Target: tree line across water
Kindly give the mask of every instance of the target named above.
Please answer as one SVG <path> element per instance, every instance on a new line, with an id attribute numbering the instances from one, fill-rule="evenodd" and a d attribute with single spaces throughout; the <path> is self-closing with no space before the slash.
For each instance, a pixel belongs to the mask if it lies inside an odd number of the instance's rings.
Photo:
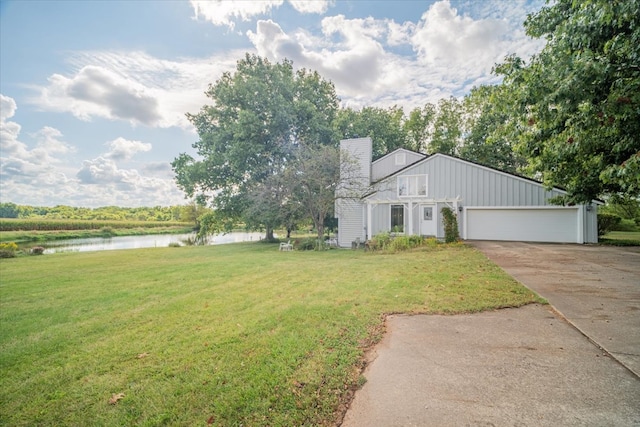
<path id="1" fill-rule="evenodd" d="M 0 218 L 11 218 L 35 221 L 36 220 L 49 220 L 53 224 L 55 220 L 80 221 L 102 221 L 140 223 L 160 222 L 189 223 L 194 223 L 198 216 L 207 210 L 197 205 L 141 207 L 125 207 L 111 206 L 94 208 L 76 207 L 61 205 L 50 207 L 22 205 L 7 202 L 0 204 Z"/>

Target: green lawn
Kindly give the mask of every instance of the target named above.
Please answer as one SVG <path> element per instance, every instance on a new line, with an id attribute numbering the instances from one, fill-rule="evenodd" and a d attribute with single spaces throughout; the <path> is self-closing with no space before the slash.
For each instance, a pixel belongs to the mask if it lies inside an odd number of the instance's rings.
<path id="1" fill-rule="evenodd" d="M 626 245 L 636 245 L 640 246 L 640 232 L 636 231 L 612 231 L 601 237 L 600 242 L 606 244 L 617 245 L 615 244 Z"/>
<path id="2" fill-rule="evenodd" d="M 317 252 L 279 252 L 276 245 L 250 244 L 60 254 L 0 259 L 0 425 L 25 426 L 133 426 L 183 425 L 250 426 L 335 425 L 353 389 L 359 384 L 364 350 L 382 336 L 384 314 L 401 312 L 440 313 L 472 312 L 500 307 L 518 306 L 540 300 L 475 250 L 464 245 L 442 246 L 395 254 L 383 254 L 344 250 Z M 116 404 L 109 404 L 110 397 L 121 392 L 123 396 Z"/>

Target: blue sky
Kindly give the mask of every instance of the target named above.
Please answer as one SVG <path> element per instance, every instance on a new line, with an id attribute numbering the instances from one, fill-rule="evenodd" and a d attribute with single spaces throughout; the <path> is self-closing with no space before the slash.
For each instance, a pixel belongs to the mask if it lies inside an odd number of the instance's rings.
<path id="1" fill-rule="evenodd" d="M 526 58 L 540 50 L 543 42 L 527 38 L 521 25 L 527 14 L 543 7 L 542 0 L 308 1 L 206 1 L 140 0 L 112 1 L 0 0 L 0 201 L 42 206 L 65 205 L 91 207 L 115 205 L 132 207 L 183 204 L 187 202 L 173 180 L 170 162 L 181 152 L 194 153 L 190 145 L 199 138 L 184 113 L 195 113 L 208 102 L 203 91 L 249 51 L 276 61 L 292 59 L 295 67 L 313 69 L 333 82 L 343 105 L 352 107 L 401 105 L 406 111 L 451 95 L 462 97 L 475 85 L 496 83 L 490 68 L 511 52 Z"/>

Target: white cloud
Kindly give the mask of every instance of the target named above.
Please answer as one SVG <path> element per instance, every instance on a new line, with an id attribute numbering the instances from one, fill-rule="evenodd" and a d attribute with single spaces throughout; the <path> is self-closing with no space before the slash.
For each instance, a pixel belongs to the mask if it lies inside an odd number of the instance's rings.
<path id="1" fill-rule="evenodd" d="M 114 160 L 101 156 L 95 159 L 83 161 L 82 168 L 78 171 L 77 176 L 82 183 L 87 184 L 109 184 L 113 183 L 122 185 L 124 190 L 130 190 L 134 188 L 136 182 L 142 179 L 136 170 L 127 170 L 118 168 Z"/>
<path id="2" fill-rule="evenodd" d="M 18 123 L 9 120 L 14 116 L 17 106 L 14 99 L 0 94 L 0 179 L 2 183 L 2 201 L 41 206 L 60 204 L 94 207 L 107 205 L 136 206 L 171 205 L 184 203 L 184 195 L 176 186 L 169 163 L 157 163 L 139 164 L 144 175 L 135 169 L 118 167 L 117 161 L 129 161 L 138 153 L 151 151 L 151 144 L 120 137 L 107 143 L 108 151 L 95 159 L 82 162 L 82 166 L 78 168 L 69 154 L 76 152 L 75 148 L 66 142 L 62 133 L 56 128 L 45 126 L 31 136 L 35 142 L 33 149 L 19 139 L 21 127 Z"/>
<path id="3" fill-rule="evenodd" d="M 140 162 L 129 163 L 126 167 L 122 167 L 119 163 L 130 162 L 137 153 L 148 152 L 152 149 L 152 144 L 134 140 L 130 140 L 120 137 L 105 144 L 110 150 L 93 159 L 84 161 L 75 176 L 86 194 L 99 193 L 93 195 L 92 206 L 99 206 L 109 205 L 132 206 L 172 205 L 184 203 L 184 194 L 176 187 L 172 170 L 168 162 L 152 162 L 148 163 Z"/>
<path id="4" fill-rule="evenodd" d="M 14 99 L 10 97 L 0 94 L 0 120 L 3 124 L 7 118 L 8 119 L 14 116 L 17 109 L 17 106 Z"/>
<path id="5" fill-rule="evenodd" d="M 115 160 L 130 160 L 137 152 L 147 152 L 152 149 L 152 145 L 149 143 L 145 143 L 135 140 L 130 140 L 120 137 L 107 143 L 111 151 L 105 154 L 105 157 Z"/>
<path id="6" fill-rule="evenodd" d="M 542 43 L 528 38 L 520 26 L 526 15 L 526 9 L 522 3 L 497 1 L 483 2 L 484 9 L 480 11 L 482 17 L 475 19 L 467 15 L 463 16 L 458 13 L 457 9 L 453 8 L 448 0 L 442 0 L 435 3 L 423 14 L 414 31 L 411 40 L 414 49 L 418 54 L 418 60 L 427 67 L 432 67 L 448 74 L 451 79 L 460 83 L 471 80 L 478 83 L 495 81 L 496 79 L 490 75 L 492 67 L 503 60 L 507 54 L 514 53 L 527 58 L 542 47 Z"/>
<path id="7" fill-rule="evenodd" d="M 72 152 L 74 148 L 62 140 L 63 135 L 59 130 L 46 126 L 32 136 L 37 140 L 34 149 L 19 140 L 21 127 L 18 123 L 7 120 L 14 116 L 17 106 L 14 99 L 0 94 L 1 109 L 0 120 L 0 179 L 2 183 L 2 201 L 14 201 L 17 196 L 21 203 L 48 203 L 49 197 L 62 195 L 75 186 L 73 180 L 66 177 L 69 171 L 63 164 L 64 158 L 60 155 Z"/>
<path id="8" fill-rule="evenodd" d="M 49 86 L 42 89 L 40 96 L 40 107 L 55 111 L 68 111 L 78 118 L 87 121 L 93 116 L 115 119 L 126 120 L 133 124 L 157 125 L 161 118 L 158 109 L 158 100 L 143 86 L 134 80 L 127 80 L 110 70 L 99 66 L 87 65 L 71 78 L 56 74 L 48 78 Z"/>
<path id="9" fill-rule="evenodd" d="M 448 0 L 444 0 L 433 4 L 428 11 L 423 14 L 412 38 L 414 47 L 421 55 L 420 59 L 429 64 L 443 63 L 449 65 L 471 63 L 479 61 L 485 65 L 488 56 L 491 60 L 500 59 L 495 57 L 498 45 L 501 37 L 508 26 L 505 20 L 491 19 L 474 20 L 467 16 L 459 16 L 456 9 L 452 8 Z"/>
<path id="10" fill-rule="evenodd" d="M 21 126 L 15 122 L 7 121 L 14 116 L 17 109 L 17 106 L 13 98 L 0 94 L 0 146 L 2 150 L 0 154 L 14 146 L 20 132 Z"/>
<path id="11" fill-rule="evenodd" d="M 171 176 L 160 177 L 156 176 L 144 176 L 135 169 L 124 169 L 119 167 L 114 160 L 105 156 L 100 156 L 92 160 L 85 160 L 76 175 L 79 181 L 83 185 L 86 194 L 99 193 L 100 197 L 93 195 L 94 199 L 91 203 L 94 207 L 113 204 L 123 206 L 136 206 L 171 205 L 184 203 L 184 195 L 176 186 Z M 171 172 L 169 168 L 165 168 L 168 176 Z"/>
<path id="12" fill-rule="evenodd" d="M 333 4 L 333 1 L 317 0 L 289 0 L 289 2 L 293 7 L 296 10 L 301 13 L 311 13 L 320 14 L 324 13 L 328 10 L 329 6 Z"/>
<path id="13" fill-rule="evenodd" d="M 256 15 L 262 15 L 283 4 L 283 0 L 240 1 L 232 1 L 218 0 L 210 1 L 190 0 L 191 6 L 193 7 L 196 19 L 201 17 L 215 25 L 222 26 L 227 26 L 233 30 L 236 18 L 246 22 Z"/>
<path id="14" fill-rule="evenodd" d="M 46 126 L 33 135 L 38 142 L 36 146 L 50 154 L 58 153 L 62 154 L 74 152 L 75 148 L 62 140 L 63 134 L 58 129 Z"/>
<path id="15" fill-rule="evenodd" d="M 376 27 L 374 19 L 346 21 L 343 16 L 322 19 L 324 36 L 330 37 L 335 33 L 343 36 L 343 41 L 333 49 L 313 50 L 302 42 L 308 39 L 308 34 L 303 32 L 292 36 L 285 34 L 281 27 L 272 21 L 258 21 L 256 33 L 249 31 L 248 36 L 257 49 L 259 54 L 275 61 L 281 61 L 286 58 L 292 60 L 297 67 L 303 67 L 318 71 L 324 77 L 332 81 L 350 96 L 373 89 L 379 77 L 382 65 L 381 60 L 384 54 L 382 46 L 371 36 L 380 34 L 381 29 Z"/>
<path id="16" fill-rule="evenodd" d="M 191 125 L 185 116 L 187 112 L 196 113 L 208 100 L 204 94 L 208 86 L 224 72 L 233 69 L 238 58 L 242 57 L 245 52 L 233 51 L 211 58 L 184 58 L 174 61 L 158 59 L 140 52 L 88 51 L 73 53 L 68 60 L 75 69 L 70 76 L 52 75 L 47 86 L 35 88 L 39 95 L 31 100 L 41 109 L 47 111 L 68 112 L 83 120 L 88 121 L 96 117 L 129 122 L 133 125 L 142 125 L 165 128 L 176 126 L 191 130 Z"/>
<path id="17" fill-rule="evenodd" d="M 264 0 L 254 1 L 244 0 L 240 1 L 220 0 L 190 0 L 190 3 L 194 10 L 196 20 L 202 18 L 217 26 L 228 26 L 232 31 L 235 27 L 236 20 L 246 21 L 250 21 L 252 18 L 270 13 L 274 9 L 279 8 L 285 2 L 282 0 Z M 289 3 L 297 12 L 305 14 L 321 14 L 326 12 L 329 7 L 333 4 L 333 0 L 289 0 Z"/>
<path id="18" fill-rule="evenodd" d="M 247 35 L 260 55 L 275 61 L 291 59 L 296 67 L 316 70 L 324 77 L 332 81 L 346 105 L 355 106 L 373 105 L 386 107 L 398 104 L 408 109 L 451 96 L 462 96 L 475 85 L 496 83 L 499 79 L 491 73 L 492 67 L 511 52 L 527 58 L 542 47 L 542 43 L 527 38 L 520 25 L 533 6 L 526 7 L 522 2 L 505 2 L 498 0 L 483 2 L 474 17 L 460 15 L 447 0 L 442 0 L 433 4 L 416 23 L 408 22 L 399 23 L 389 19 L 348 19 L 341 15 L 326 17 L 321 20 L 322 35 L 313 35 L 304 30 L 286 32 L 273 20 L 259 20 L 255 32 L 248 30 Z M 406 49 L 412 49 L 413 55 L 406 55 Z M 397 53 L 395 49 L 405 48 L 403 53 Z"/>

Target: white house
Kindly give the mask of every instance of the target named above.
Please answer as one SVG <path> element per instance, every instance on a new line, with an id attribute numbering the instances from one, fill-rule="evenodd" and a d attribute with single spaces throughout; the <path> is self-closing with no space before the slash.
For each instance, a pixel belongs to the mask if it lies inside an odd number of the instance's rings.
<path id="1" fill-rule="evenodd" d="M 364 242 L 380 232 L 392 231 L 412 235 L 444 237 L 441 209 L 447 206 L 457 213 L 460 236 L 466 240 L 496 240 L 575 243 L 597 243 L 597 205 L 602 203 L 595 201 L 588 205 L 560 206 L 549 204 L 549 198 L 567 193 L 557 187 L 549 191 L 539 182 L 443 154 L 426 155 L 403 149 L 396 150 L 372 162 L 372 143 L 370 138 L 341 140 L 340 149 L 357 162 L 363 184 L 370 190 L 357 198 L 338 198 L 336 202 L 336 216 L 338 220 L 338 244 L 342 247 L 350 247 L 354 241 Z"/>

